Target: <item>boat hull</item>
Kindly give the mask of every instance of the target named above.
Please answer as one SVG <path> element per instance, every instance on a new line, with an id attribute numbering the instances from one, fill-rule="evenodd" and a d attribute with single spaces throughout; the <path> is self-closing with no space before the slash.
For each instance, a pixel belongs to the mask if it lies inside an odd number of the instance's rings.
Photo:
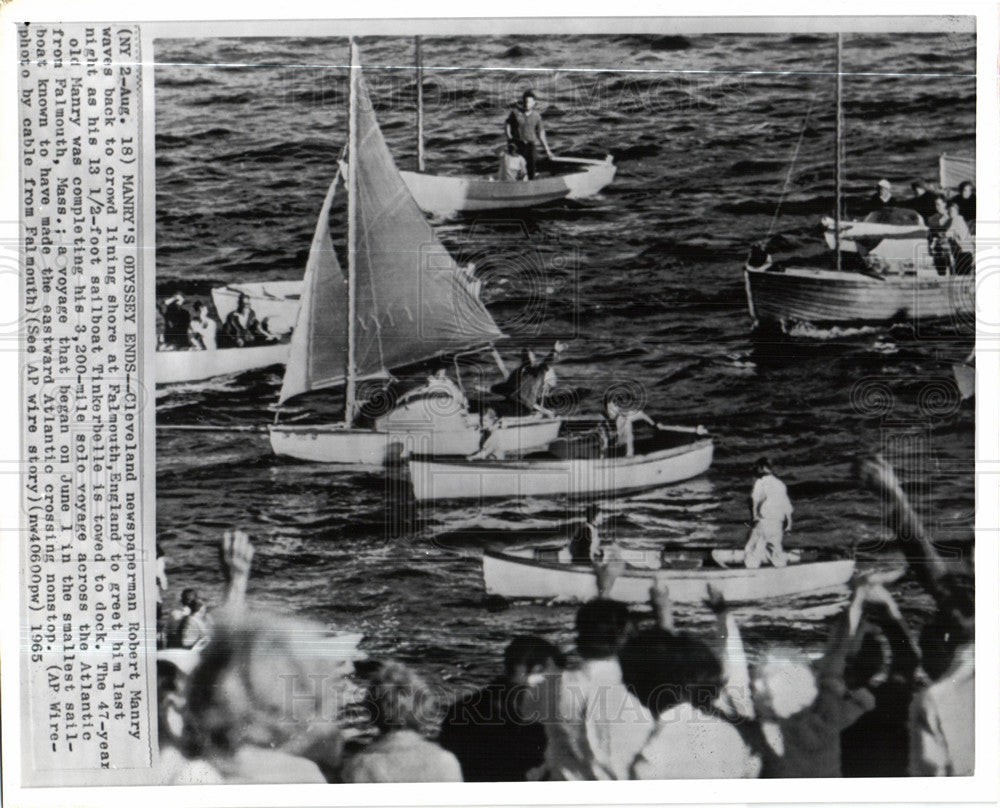
<path id="1" fill-rule="evenodd" d="M 716 587 L 729 602 L 743 602 L 825 592 L 843 587 L 854 574 L 854 560 L 848 559 L 797 564 L 781 568 L 763 567 L 758 569 L 628 570 L 616 579 L 608 595 L 613 600 L 630 603 L 649 603 L 651 585 L 656 581 L 665 581 L 669 588 L 671 600 L 678 603 L 698 603 L 706 598 L 708 584 Z M 585 602 L 598 597 L 597 579 L 590 566 L 537 561 L 528 558 L 487 550 L 483 557 L 483 576 L 486 594 L 511 599 L 538 599 Z"/>
<path id="2" fill-rule="evenodd" d="M 400 174 L 418 205 L 424 212 L 441 215 L 463 212 L 532 207 L 564 199 L 580 199 L 595 195 L 615 178 L 616 168 L 610 157 L 603 161 L 574 158 L 560 158 L 558 162 L 579 164 L 581 170 L 570 173 L 538 178 L 523 182 L 503 182 L 471 177 L 444 176 L 404 171 Z"/>
<path id="3" fill-rule="evenodd" d="M 233 284 L 211 290 L 212 300 L 219 317 L 223 322 L 231 312 L 236 310 L 239 294 L 247 294 L 250 298 L 251 306 L 260 321 L 268 319 L 268 329 L 275 334 L 284 334 L 290 332 L 295 324 L 303 285 L 302 281 L 276 281 L 272 282 Z"/>
<path id="4" fill-rule="evenodd" d="M 226 348 L 207 351 L 190 350 L 160 351 L 156 352 L 156 385 L 186 383 L 235 374 L 251 370 L 286 364 L 289 353 L 289 345 L 285 343 L 239 348 Z"/>
<path id="5" fill-rule="evenodd" d="M 786 325 L 793 323 L 824 324 L 953 318 L 967 320 L 974 312 L 974 276 L 942 276 L 928 272 L 887 276 L 879 278 L 858 273 L 809 268 L 789 268 L 780 273 L 745 266 L 744 275 L 749 310 L 754 321 Z"/>
<path id="6" fill-rule="evenodd" d="M 478 450 L 480 443 L 479 418 L 466 414 L 460 421 L 437 425 L 415 423 L 408 427 L 397 424 L 384 430 L 347 428 L 340 425 L 318 426 L 277 425 L 270 428 L 270 440 L 273 451 L 279 455 L 312 462 L 338 464 L 379 466 L 404 460 L 414 453 L 442 456 L 465 456 Z M 500 444 L 506 453 L 518 455 L 545 448 L 557 437 L 561 426 L 560 419 L 533 416 L 501 419 L 499 429 Z"/>
<path id="7" fill-rule="evenodd" d="M 677 447 L 630 458 L 525 459 L 510 461 L 441 461 L 424 458 L 410 458 L 409 467 L 415 498 L 419 501 L 437 501 L 559 495 L 607 495 L 662 486 L 695 477 L 707 471 L 713 460 L 713 442 L 703 438 Z"/>

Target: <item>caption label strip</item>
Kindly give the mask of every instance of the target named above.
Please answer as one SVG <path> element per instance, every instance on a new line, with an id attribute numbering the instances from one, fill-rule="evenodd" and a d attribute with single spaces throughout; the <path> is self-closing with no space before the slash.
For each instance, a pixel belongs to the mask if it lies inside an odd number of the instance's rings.
<path id="1" fill-rule="evenodd" d="M 138 373 L 141 338 L 139 327 L 137 189 L 139 175 L 141 119 L 139 32 L 135 26 L 29 24 L 18 29 L 22 207 L 24 340 L 22 344 L 23 444 L 26 531 L 22 547 L 23 719 L 31 740 L 24 750 L 26 777 L 33 771 L 149 768 L 152 762 L 151 714 L 156 702 L 149 676 L 152 632 L 147 629 L 145 579 L 150 559 L 142 544 L 140 422 L 143 403 Z"/>

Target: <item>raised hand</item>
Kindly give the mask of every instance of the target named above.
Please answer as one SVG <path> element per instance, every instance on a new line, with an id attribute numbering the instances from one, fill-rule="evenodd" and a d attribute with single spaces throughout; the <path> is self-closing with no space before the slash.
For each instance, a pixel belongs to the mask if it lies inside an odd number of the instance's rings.
<path id="1" fill-rule="evenodd" d="M 242 601 L 248 582 L 253 558 L 255 551 L 248 534 L 240 530 L 233 530 L 224 532 L 220 548 L 220 552 L 224 574 L 230 585 L 227 597 L 227 602 L 234 603 Z"/>
<path id="2" fill-rule="evenodd" d="M 722 592 L 712 584 L 707 584 L 707 596 L 705 602 L 709 609 L 714 613 L 719 614 L 725 612 L 728 608 L 727 602 Z"/>
<path id="3" fill-rule="evenodd" d="M 669 588 L 666 580 L 657 578 L 650 588 L 650 600 L 659 626 L 666 630 L 673 630 L 674 626 L 672 604 Z"/>

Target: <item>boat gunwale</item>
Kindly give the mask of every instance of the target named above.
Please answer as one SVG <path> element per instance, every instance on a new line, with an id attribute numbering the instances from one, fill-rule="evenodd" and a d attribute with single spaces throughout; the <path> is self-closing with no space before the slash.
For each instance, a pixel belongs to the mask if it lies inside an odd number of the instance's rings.
<path id="1" fill-rule="evenodd" d="M 559 469 L 583 462 L 601 462 L 599 467 L 612 468 L 628 467 L 653 463 L 672 457 L 690 453 L 714 447 L 713 437 L 698 437 L 690 442 L 645 454 L 631 457 L 567 458 L 544 458 L 530 459 L 526 458 L 506 460 L 439 460 L 427 455 L 411 455 L 408 461 L 411 465 L 417 463 L 428 465 L 448 466 L 478 469 L 486 468 L 504 470 Z"/>
<path id="2" fill-rule="evenodd" d="M 554 174 L 516 182 L 517 187 L 523 186 L 529 188 L 536 187 L 540 184 L 563 178 L 595 173 L 604 168 L 616 171 L 618 166 L 612 160 L 589 158 L 560 157 L 552 162 L 576 163 L 580 165 L 580 169 L 562 174 Z M 491 177 L 486 179 L 481 175 L 457 175 L 437 174 L 426 171 L 410 171 L 404 170 L 399 173 L 404 176 L 408 175 L 430 180 L 459 182 L 495 186 L 502 183 Z"/>
<path id="3" fill-rule="evenodd" d="M 697 569 L 648 569 L 629 567 L 618 577 L 631 578 L 649 578 L 668 577 L 674 580 L 685 580 L 724 579 L 745 577 L 747 573 L 758 574 L 763 571 L 777 571 L 794 569 L 803 566 L 816 567 L 822 565 L 856 564 L 856 560 L 851 558 L 823 559 L 813 562 L 800 562 L 782 567 L 764 566 L 752 569 L 744 567 L 739 568 Z M 488 556 L 495 560 L 568 574 L 587 575 L 591 576 L 595 574 L 593 566 L 554 561 L 544 561 L 511 554 L 486 548 L 483 552 L 484 558 Z"/>
<path id="4" fill-rule="evenodd" d="M 302 435 L 315 434 L 375 434 L 388 436 L 412 432 L 425 432 L 433 431 L 433 426 L 424 427 L 416 425 L 401 429 L 378 430 L 374 428 L 354 427 L 347 427 L 341 422 L 321 424 L 285 424 L 281 423 L 268 425 L 269 432 L 280 431 Z M 559 419 L 540 415 L 536 416 L 519 416 L 512 420 L 501 419 L 500 426 L 518 428 L 539 425 L 548 425 L 552 422 Z"/>

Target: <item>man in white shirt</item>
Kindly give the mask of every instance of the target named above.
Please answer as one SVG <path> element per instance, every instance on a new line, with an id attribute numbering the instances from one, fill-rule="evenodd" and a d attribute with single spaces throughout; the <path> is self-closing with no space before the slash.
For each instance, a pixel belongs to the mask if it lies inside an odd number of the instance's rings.
<path id="1" fill-rule="evenodd" d="M 758 568 L 764 564 L 784 567 L 788 562 L 782 546 L 784 532 L 792 527 L 792 507 L 785 484 L 775 476 L 766 459 L 762 458 L 754 465 L 755 481 L 751 496 L 751 515 L 752 525 L 749 538 L 745 548 L 745 564 L 747 568 Z"/>

